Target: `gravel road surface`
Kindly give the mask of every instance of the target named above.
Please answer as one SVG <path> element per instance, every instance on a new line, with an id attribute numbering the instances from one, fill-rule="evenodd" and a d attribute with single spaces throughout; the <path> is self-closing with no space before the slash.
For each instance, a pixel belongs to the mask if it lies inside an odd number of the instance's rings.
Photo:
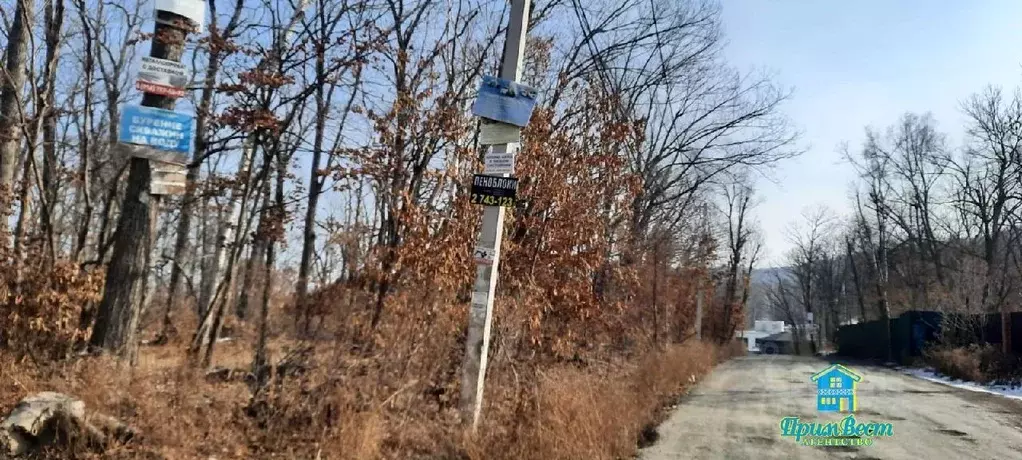
<path id="1" fill-rule="evenodd" d="M 845 364 L 864 378 L 857 386 L 858 409 L 854 415 L 858 422 L 874 421 L 893 424 L 893 436 L 875 438 L 871 446 L 803 446 L 791 437 L 781 437 L 780 421 L 786 417 L 798 417 L 804 422 L 839 422 L 846 414 L 817 412 L 815 402 L 816 388 L 810 377 L 831 363 L 817 358 L 770 355 L 739 357 L 723 364 L 681 400 L 677 408 L 659 428 L 659 440 L 639 453 L 642 460 L 705 459 L 919 459 L 932 460 L 955 459 L 1022 459 L 1022 402 L 994 395 L 958 389 L 919 379 L 882 367 Z"/>

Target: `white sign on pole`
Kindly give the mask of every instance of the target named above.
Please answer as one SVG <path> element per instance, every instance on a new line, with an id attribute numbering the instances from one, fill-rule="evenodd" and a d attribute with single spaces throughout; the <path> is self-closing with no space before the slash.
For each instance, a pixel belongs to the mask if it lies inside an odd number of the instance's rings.
<path id="1" fill-rule="evenodd" d="M 155 9 L 164 11 L 182 16 L 192 21 L 200 31 L 203 30 L 206 4 L 201 0 L 156 0 Z"/>
<path id="2" fill-rule="evenodd" d="M 807 322 L 810 324 L 814 323 L 813 322 L 813 314 L 812 312 L 808 312 L 807 315 Z"/>
<path id="3" fill-rule="evenodd" d="M 512 152 L 504 152 L 498 153 L 491 151 L 487 151 L 484 157 L 484 174 L 514 174 L 515 158 L 515 154 Z"/>
<path id="4" fill-rule="evenodd" d="M 185 65 L 174 61 L 150 57 L 143 57 L 135 86 L 139 91 L 170 97 L 184 97 L 185 89 L 190 79 Z"/>
<path id="5" fill-rule="evenodd" d="M 491 145 L 513 143 L 519 143 L 521 140 L 521 128 L 510 124 L 488 121 L 484 120 L 481 124 L 480 128 L 479 143 L 482 145 Z"/>
<path id="6" fill-rule="evenodd" d="M 474 250 L 473 256 L 476 263 L 480 265 L 492 265 L 495 257 L 495 249 L 481 246 L 476 246 Z"/>
<path id="7" fill-rule="evenodd" d="M 184 193 L 187 181 L 186 176 L 187 172 L 187 168 L 182 165 L 157 161 L 150 161 L 151 176 L 150 193 L 153 195 L 176 195 Z"/>
<path id="8" fill-rule="evenodd" d="M 183 64 L 178 62 L 165 59 L 156 58 L 147 56 L 142 58 L 139 74 L 139 79 L 165 85 L 183 88 L 187 85 L 189 79 L 187 67 Z"/>

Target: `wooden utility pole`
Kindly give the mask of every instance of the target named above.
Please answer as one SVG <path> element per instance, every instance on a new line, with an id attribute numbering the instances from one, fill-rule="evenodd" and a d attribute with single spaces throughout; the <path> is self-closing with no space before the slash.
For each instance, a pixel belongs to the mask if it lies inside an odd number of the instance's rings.
<path id="1" fill-rule="evenodd" d="M 485 206 L 481 230 L 476 246 L 492 249 L 494 256 L 491 264 L 478 264 L 471 304 L 463 367 L 460 404 L 464 421 L 471 420 L 473 431 L 478 427 L 482 406 L 494 300 L 497 280 L 505 210 L 503 206 Z M 520 78 L 522 57 L 524 52 L 531 0 L 511 0 L 511 14 L 500 71 L 500 78 L 517 82 Z M 518 143 L 492 145 L 493 153 L 517 153 Z"/>
<path id="2" fill-rule="evenodd" d="M 151 174 L 150 160 L 146 158 L 131 157 L 126 193 L 121 208 L 112 255 L 107 271 L 104 295 L 98 310 L 90 345 L 110 351 L 134 364 L 138 349 L 137 330 L 141 314 L 146 301 L 150 257 L 159 206 L 159 195 L 151 194 Z M 156 19 L 150 57 L 180 62 L 185 48 L 185 41 L 192 24 L 189 18 L 167 11 L 157 10 Z M 152 93 L 145 91 L 141 106 L 172 110 L 175 105 L 175 98 Z"/>

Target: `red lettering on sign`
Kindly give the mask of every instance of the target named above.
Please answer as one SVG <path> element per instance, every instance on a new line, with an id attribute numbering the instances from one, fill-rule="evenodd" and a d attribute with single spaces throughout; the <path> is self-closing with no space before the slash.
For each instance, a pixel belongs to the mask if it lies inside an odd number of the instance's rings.
<path id="1" fill-rule="evenodd" d="M 141 81 L 136 81 L 136 89 L 142 92 L 176 98 L 185 96 L 185 90 L 178 88 Z"/>

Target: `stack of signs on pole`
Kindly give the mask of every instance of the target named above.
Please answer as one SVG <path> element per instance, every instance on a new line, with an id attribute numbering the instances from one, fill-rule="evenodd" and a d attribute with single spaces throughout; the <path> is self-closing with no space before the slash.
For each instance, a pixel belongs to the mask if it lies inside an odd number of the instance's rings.
<path id="1" fill-rule="evenodd" d="M 185 93 L 185 88 L 189 80 L 188 72 L 185 65 L 174 61 L 150 57 L 143 57 L 135 88 L 143 92 L 174 98 L 184 97 Z"/>
<path id="2" fill-rule="evenodd" d="M 164 195 L 184 193 L 186 165 L 193 141 L 193 128 L 194 120 L 192 116 L 162 109 L 129 105 L 122 109 L 119 131 L 119 149 L 129 156 L 152 160 L 151 167 L 152 176 L 150 193 L 154 195 Z"/>
<path id="3" fill-rule="evenodd" d="M 483 80 L 478 97 L 473 106 L 473 114 L 484 119 L 480 128 L 480 144 L 485 145 L 496 145 L 521 142 L 521 128 L 527 125 L 536 104 L 537 90 L 533 88 L 508 80 L 487 76 Z M 490 149 L 485 156 L 485 173 L 490 174 L 511 175 L 514 171 L 514 154 L 504 149 L 497 151 Z"/>
<path id="4" fill-rule="evenodd" d="M 471 190 L 471 204 L 481 204 L 485 206 L 491 206 L 514 207 L 516 202 L 518 179 L 509 177 L 494 176 L 474 174 Z"/>

